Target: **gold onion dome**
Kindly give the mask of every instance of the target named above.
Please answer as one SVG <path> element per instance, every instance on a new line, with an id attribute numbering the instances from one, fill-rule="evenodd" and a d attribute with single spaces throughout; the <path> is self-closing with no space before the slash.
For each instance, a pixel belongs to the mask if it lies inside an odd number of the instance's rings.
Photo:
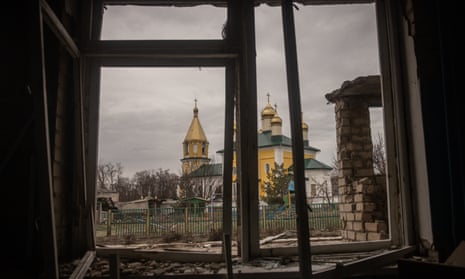
<path id="1" fill-rule="evenodd" d="M 309 127 L 308 124 L 307 124 L 304 122 L 302 122 L 302 129 L 308 130 Z"/>
<path id="2" fill-rule="evenodd" d="M 303 130 L 308 130 L 309 127 L 307 123 L 305 121 L 304 123 L 303 117 L 303 113 L 302 111 L 301 116 L 302 120 L 301 118 L 302 125 L 301 125 Z"/>
<path id="3" fill-rule="evenodd" d="M 278 114 L 277 104 L 275 104 L 275 108 L 274 109 L 275 113 L 272 119 L 271 120 L 271 124 L 282 124 L 282 120 L 280 116 Z"/>
<path id="4" fill-rule="evenodd" d="M 269 116 L 274 116 L 276 112 L 273 107 L 272 107 L 270 103 L 268 103 L 264 109 L 262 111 L 262 117 Z"/>
<path id="5" fill-rule="evenodd" d="M 262 111 L 261 113 L 262 117 L 273 117 L 276 113 L 276 111 L 270 103 L 269 96 L 270 98 L 270 94 L 269 93 L 267 94 L 268 100 L 267 105 L 265 107 Z"/>
<path id="6" fill-rule="evenodd" d="M 275 113 L 271 121 L 272 124 L 282 124 L 282 120 L 280 116 L 279 117 L 278 113 Z"/>

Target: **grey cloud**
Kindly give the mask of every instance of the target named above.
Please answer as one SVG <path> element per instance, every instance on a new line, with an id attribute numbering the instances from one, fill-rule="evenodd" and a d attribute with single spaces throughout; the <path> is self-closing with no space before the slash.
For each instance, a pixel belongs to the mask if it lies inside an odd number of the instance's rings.
<path id="1" fill-rule="evenodd" d="M 103 70 L 101 111 L 100 158 L 111 161 L 121 161 L 127 175 L 135 171 L 160 167 L 178 173 L 182 154 L 182 142 L 192 117 L 194 98 L 198 100 L 199 116 L 210 143 L 210 155 L 223 148 L 224 124 L 224 70 L 214 68 L 149 68 L 131 69 L 113 68 Z M 373 5 L 308 6 L 295 11 L 301 99 L 304 120 L 309 126 L 310 144 L 322 150 L 316 158 L 330 165 L 336 153 L 334 104 L 327 104 L 324 94 L 340 87 L 343 81 L 353 79 L 358 76 L 375 74 L 379 72 L 376 36 L 376 25 Z M 267 93 L 271 93 L 270 102 L 278 105 L 278 111 L 283 120 L 283 132 L 289 136 L 289 110 L 280 9 L 261 6 L 256 9 L 258 118 L 260 128 L 260 111 L 267 102 Z M 134 9 L 131 16 L 125 15 L 123 9 L 111 9 L 107 12 L 104 22 L 104 38 L 138 38 L 142 36 L 158 37 L 189 32 L 196 33 L 199 26 L 211 33 L 217 33 L 224 22 L 224 16 L 206 12 L 192 13 L 180 16 L 163 13 L 154 17 L 150 9 Z M 374 115 L 373 122 L 382 130 L 381 117 Z M 194 18 L 199 24 L 184 24 Z"/>
<path id="2" fill-rule="evenodd" d="M 210 6 L 182 8 L 166 7 L 123 6 L 109 6 L 104 15 L 104 26 L 103 39 L 179 39 L 183 38 L 196 39 L 220 39 L 223 25 L 226 19 L 226 9 L 222 8 L 215 8 Z M 113 28 L 118 26 L 118 29 Z"/>

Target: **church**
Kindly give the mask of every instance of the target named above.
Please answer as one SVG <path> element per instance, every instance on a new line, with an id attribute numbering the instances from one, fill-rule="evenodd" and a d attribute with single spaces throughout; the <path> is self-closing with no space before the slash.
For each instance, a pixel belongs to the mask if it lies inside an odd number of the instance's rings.
<path id="1" fill-rule="evenodd" d="M 182 174 L 184 181 L 188 180 L 189 187 L 195 189 L 190 193 L 207 200 L 212 200 L 216 197 L 221 197 L 222 191 L 222 185 L 223 163 L 211 163 L 208 152 L 209 141 L 199 119 L 199 110 L 197 106 L 197 100 L 195 100 L 192 119 L 183 142 Z M 270 105 L 270 95 L 267 93 L 267 103 L 261 111 L 261 128 L 257 131 L 258 141 L 258 152 L 259 196 L 262 201 L 266 195 L 265 187 L 268 181 L 268 176 L 276 166 L 281 166 L 287 174 L 292 168 L 292 139 L 282 133 L 282 120 L 278 113 L 277 108 Z M 334 193 L 331 181 L 331 173 L 333 168 L 324 163 L 317 160 L 316 155 L 320 150 L 309 145 L 308 129 L 308 123 L 302 122 L 302 129 L 304 144 L 304 154 L 306 185 L 307 203 L 314 203 L 337 202 L 337 197 Z M 236 196 L 236 156 L 234 152 L 233 163 L 233 201 Z M 182 191 L 178 191 L 182 197 L 186 195 Z M 223 155 L 223 150 L 218 150 L 219 155 Z"/>

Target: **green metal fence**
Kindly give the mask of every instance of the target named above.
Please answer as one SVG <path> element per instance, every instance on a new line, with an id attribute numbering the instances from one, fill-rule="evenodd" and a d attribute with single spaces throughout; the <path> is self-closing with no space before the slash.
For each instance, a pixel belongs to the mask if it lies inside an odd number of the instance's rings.
<path id="1" fill-rule="evenodd" d="M 178 234 L 207 235 L 211 232 L 217 232 L 222 230 L 222 216 L 223 212 L 221 207 L 205 207 L 203 208 L 162 208 L 140 209 L 131 209 L 111 211 L 103 213 L 103 223 L 99 226 L 104 226 L 106 230 L 106 236 L 117 238 L 127 236 L 133 236 L 137 238 L 163 236 L 169 234 Z M 261 206 L 259 212 L 259 217 L 260 233 L 265 234 L 288 230 L 296 230 L 296 216 L 294 207 L 265 206 Z M 312 204 L 309 212 L 309 221 L 310 229 L 315 230 L 323 230 L 334 231 L 341 228 L 341 223 L 337 204 Z M 237 230 L 236 225 L 237 209 L 232 207 L 233 227 L 233 231 Z"/>

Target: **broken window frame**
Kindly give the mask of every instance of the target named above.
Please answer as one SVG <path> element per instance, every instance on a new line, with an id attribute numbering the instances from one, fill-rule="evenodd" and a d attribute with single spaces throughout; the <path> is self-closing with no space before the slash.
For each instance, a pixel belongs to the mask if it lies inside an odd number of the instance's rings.
<path id="1" fill-rule="evenodd" d="M 34 1 L 28 12 L 31 19 L 30 29 L 34 30 L 29 37 L 31 45 L 31 49 L 34 49 L 31 62 L 31 78 L 30 83 L 27 87 L 29 91 L 34 97 L 34 111 L 35 117 L 34 122 L 36 139 L 37 157 L 39 167 L 37 177 L 41 203 L 39 214 L 41 218 L 40 226 L 42 231 L 41 238 L 45 246 L 51 249 L 43 249 L 42 265 L 47 268 L 42 273 L 51 278 L 57 278 L 59 273 L 58 268 L 58 261 L 57 230 L 55 219 L 53 185 L 54 181 L 52 175 L 55 170 L 53 165 L 51 137 L 54 130 L 49 127 L 51 123 L 48 115 L 47 69 L 46 65 L 50 58 L 46 54 L 47 47 L 46 43 L 50 41 L 45 38 L 46 28 L 56 41 L 58 47 L 63 47 L 72 67 L 66 73 L 72 81 L 72 88 L 69 93 L 73 105 L 70 109 L 73 115 L 73 132 L 76 136 L 73 142 L 74 146 L 71 165 L 74 165 L 74 182 L 72 186 L 72 193 L 73 199 L 72 210 L 81 212 L 80 216 L 75 216 L 75 224 L 80 224 L 79 228 L 73 227 L 73 235 L 82 233 L 80 251 L 75 250 L 75 254 L 82 254 L 84 260 L 78 265 L 73 273 L 74 277 L 79 273 L 87 270 L 95 256 L 95 243 L 93 221 L 94 204 L 92 201 L 95 196 L 87 187 L 85 166 L 86 162 L 84 130 L 84 104 L 82 70 L 82 54 L 78 46 L 50 5 L 44 0 Z M 53 78 L 52 82 L 60 82 Z"/>
<path id="2" fill-rule="evenodd" d="M 250 114 L 245 113 L 247 109 L 240 106 L 247 101 L 253 101 L 254 95 L 244 96 L 238 84 L 241 75 L 254 75 L 254 73 L 244 73 L 246 55 L 253 55 L 247 46 L 243 50 L 246 54 L 228 44 L 226 40 L 159 40 L 141 41 L 137 40 L 99 41 L 100 31 L 102 24 L 103 4 L 123 5 L 128 4 L 159 5 L 195 5 L 207 2 L 214 5 L 228 5 L 228 21 L 235 21 L 236 27 L 240 25 L 231 15 L 247 15 L 246 20 L 253 20 L 253 13 L 250 9 L 254 4 L 237 4 L 233 1 L 219 0 L 213 1 L 175 1 L 102 0 L 104 1 L 90 1 L 84 9 L 84 14 L 90 20 L 84 21 L 82 30 L 88 30 L 81 39 L 85 65 L 84 86 L 88 101 L 87 138 L 87 183 L 91 189 L 95 189 L 95 168 L 97 161 L 98 121 L 100 67 L 119 66 L 177 67 L 188 66 L 220 66 L 226 69 L 225 145 L 224 170 L 224 208 L 231 208 L 231 187 L 225 187 L 232 184 L 232 165 L 233 127 L 235 107 L 239 116 L 243 113 L 244 117 L 256 115 L 252 108 Z M 409 186 L 410 181 L 406 146 L 407 126 L 401 120 L 404 115 L 398 41 L 399 28 L 392 19 L 396 17 L 397 8 L 387 0 L 369 1 L 310 1 L 302 1 L 309 5 L 315 4 L 376 3 L 382 85 L 383 111 L 385 120 L 386 151 L 388 166 L 388 218 L 390 239 L 386 240 L 327 245 L 311 245 L 313 254 L 321 253 L 365 251 L 394 247 L 399 248 L 373 258 L 362 260 L 364 266 L 370 264 L 373 268 L 372 260 L 379 264 L 384 263 L 388 259 L 392 261 L 412 251 L 415 244 L 412 227 Z M 241 257 L 246 261 L 251 258 L 260 256 L 297 254 L 297 247 L 265 249 L 259 248 L 257 236 L 253 236 L 250 232 L 258 234 L 258 219 L 254 220 L 253 216 L 258 216 L 258 193 L 243 186 L 238 189 L 242 206 L 239 212 L 242 218 L 241 239 Z M 254 150 L 252 132 L 256 131 L 256 123 L 248 123 L 238 117 L 238 151 L 245 154 L 245 150 Z M 239 177 L 249 175 L 258 179 L 258 171 L 252 167 L 253 162 L 242 162 L 250 165 L 252 170 L 241 164 L 240 153 L 238 157 Z M 223 226 L 225 233 L 231 233 L 231 210 L 224 210 L 229 216 L 225 215 Z M 256 2 L 280 6 L 281 1 L 263 1 Z M 253 22 L 252 28 L 237 36 L 253 36 Z M 357 267 L 361 263 L 347 264 L 348 271 Z M 241 140 L 244 148 L 241 152 Z M 244 194 L 241 188 L 249 192 Z"/>
<path id="3" fill-rule="evenodd" d="M 100 32 L 102 24 L 103 6 L 108 1 L 93 1 L 91 6 L 87 9 L 86 14 L 90 18 L 88 30 L 93 30 L 84 37 L 83 47 L 85 54 L 86 68 L 85 72 L 87 80 L 85 84 L 88 94 L 88 107 L 89 117 L 88 121 L 89 145 L 89 157 L 88 166 L 91 178 L 98 160 L 97 155 L 98 129 L 100 69 L 104 67 L 221 67 L 225 68 L 226 103 L 225 108 L 225 155 L 223 181 L 225 196 L 223 200 L 224 208 L 231 208 L 232 160 L 232 148 L 234 109 L 234 97 L 236 90 L 236 72 L 235 68 L 237 55 L 228 48 L 224 40 L 104 40 L 100 40 Z M 231 210 L 223 210 L 223 230 L 226 235 L 231 235 L 232 224 L 232 215 Z"/>
<path id="4" fill-rule="evenodd" d="M 393 121 L 384 121 L 386 142 L 386 153 L 388 165 L 387 176 L 387 184 L 389 239 L 383 240 L 358 242 L 326 245 L 322 244 L 311 245 L 312 254 L 324 252 L 348 252 L 391 248 L 396 247 L 400 248 L 405 247 L 410 251 L 410 246 L 415 244 L 413 233 L 412 213 L 409 188 L 410 179 L 406 146 L 407 128 L 406 124 L 401 121 L 404 117 L 401 77 L 401 67 L 399 63 L 400 52 L 398 45 L 399 28 L 392 20 L 395 16 L 396 8 L 393 3 L 383 0 L 377 1 L 349 1 L 355 3 L 375 3 L 378 34 L 378 42 L 380 58 L 383 111 L 384 119 Z M 296 254 L 296 247 L 291 248 L 274 248 L 269 252 L 262 248 L 261 250 L 265 255 Z M 337 1 L 328 0 L 327 5 L 338 4 Z M 327 4 L 320 1 L 319 4 Z"/>

